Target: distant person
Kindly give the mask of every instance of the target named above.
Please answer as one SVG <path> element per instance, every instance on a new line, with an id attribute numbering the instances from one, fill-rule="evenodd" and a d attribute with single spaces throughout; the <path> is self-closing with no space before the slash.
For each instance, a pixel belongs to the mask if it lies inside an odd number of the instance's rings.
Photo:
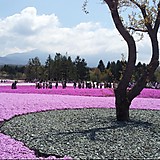
<path id="1" fill-rule="evenodd" d="M 43 89 L 45 89 L 45 82 L 43 82 Z"/>
<path id="2" fill-rule="evenodd" d="M 111 82 L 108 82 L 108 88 L 111 88 L 112 87 Z M 116 85 L 116 84 L 115 83 L 115 85 Z"/>
<path id="3" fill-rule="evenodd" d="M 13 81 L 11 88 L 13 89 L 17 89 L 17 81 L 15 81 L 14 83 Z"/>
<path id="4" fill-rule="evenodd" d="M 108 88 L 108 84 L 105 80 L 104 84 L 104 88 Z"/>
<path id="5" fill-rule="evenodd" d="M 99 82 L 96 82 L 97 90 L 99 86 Z"/>
<path id="6" fill-rule="evenodd" d="M 86 88 L 88 88 L 88 82 L 86 80 Z"/>
<path id="7" fill-rule="evenodd" d="M 38 82 L 35 83 L 35 88 L 38 88 Z"/>
<path id="8" fill-rule="evenodd" d="M 81 83 L 79 81 L 78 86 L 78 88 L 81 89 Z"/>
<path id="9" fill-rule="evenodd" d="M 66 81 L 63 81 L 62 84 L 62 88 L 65 89 L 66 87 Z"/>
<path id="10" fill-rule="evenodd" d="M 91 89 L 92 87 L 92 85 L 90 81 L 88 84 L 88 88 Z"/>
<path id="11" fill-rule="evenodd" d="M 58 81 L 56 81 L 55 87 L 57 90 L 58 86 Z"/>
<path id="12" fill-rule="evenodd" d="M 49 82 L 49 84 L 48 88 L 52 89 L 52 82 Z"/>
<path id="13" fill-rule="evenodd" d="M 102 82 L 101 84 L 100 82 L 100 88 L 104 87 L 103 86 Z"/>
<path id="14" fill-rule="evenodd" d="M 37 82 L 36 83 L 36 88 L 41 89 L 39 88 L 43 88 L 42 87 L 41 83 Z"/>
<path id="15" fill-rule="evenodd" d="M 75 80 L 73 84 L 74 89 L 75 89 L 77 84 L 76 84 Z"/>
<path id="16" fill-rule="evenodd" d="M 46 89 L 47 89 L 49 85 L 46 81 Z"/>
<path id="17" fill-rule="evenodd" d="M 83 80 L 82 84 L 82 88 L 84 88 L 84 84 L 85 85 Z"/>
<path id="18" fill-rule="evenodd" d="M 93 88 L 95 88 L 95 83 L 93 81 Z"/>

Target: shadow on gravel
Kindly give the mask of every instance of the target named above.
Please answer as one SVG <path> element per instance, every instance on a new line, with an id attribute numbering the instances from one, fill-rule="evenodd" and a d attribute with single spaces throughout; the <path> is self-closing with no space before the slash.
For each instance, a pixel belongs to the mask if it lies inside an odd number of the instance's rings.
<path id="1" fill-rule="evenodd" d="M 88 135 L 90 136 L 86 136 L 91 140 L 93 141 L 97 140 L 101 140 L 100 139 L 96 139 L 96 132 L 107 132 L 107 130 L 112 130 L 120 128 L 125 128 L 123 127 L 129 126 L 130 128 L 135 127 L 139 127 L 137 126 L 144 128 L 150 128 L 152 125 L 152 123 L 141 121 L 131 120 L 127 122 L 119 122 L 115 121 L 115 117 L 113 120 L 113 116 L 112 118 L 109 118 L 108 121 L 110 124 L 110 126 L 106 127 L 93 128 L 84 130 L 69 132 L 70 131 L 64 132 L 58 132 L 54 134 L 51 135 L 59 136 L 60 135 L 65 136 L 75 134 L 77 134 L 78 137 L 78 134 Z M 104 122 L 106 123 L 106 119 Z"/>

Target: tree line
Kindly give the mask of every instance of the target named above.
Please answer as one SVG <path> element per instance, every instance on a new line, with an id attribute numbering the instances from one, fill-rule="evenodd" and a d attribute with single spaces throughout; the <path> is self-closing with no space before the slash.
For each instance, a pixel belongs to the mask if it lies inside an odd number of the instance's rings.
<path id="1" fill-rule="evenodd" d="M 105 67 L 103 60 L 99 60 L 97 67 L 91 68 L 87 66 L 87 63 L 84 58 L 80 58 L 80 56 L 77 56 L 73 61 L 70 56 L 64 55 L 59 54 L 61 53 L 56 53 L 55 57 L 53 59 L 50 54 L 44 63 L 46 64 L 41 64 L 40 59 L 37 57 L 29 59 L 28 64 L 23 66 L 11 65 L 5 65 L 0 67 L 0 79 L 22 79 L 28 82 L 43 81 L 61 81 L 66 80 L 64 81 L 71 82 L 75 81 L 77 82 L 81 81 L 104 82 L 118 82 L 122 79 L 123 73 L 125 70 L 127 63 L 124 59 L 110 62 L 109 60 Z M 139 62 L 136 66 L 131 80 L 132 82 L 137 81 L 142 73 L 147 69 L 147 65 L 144 63 Z M 157 69 L 151 81 L 155 81 L 160 82 L 160 71 Z"/>

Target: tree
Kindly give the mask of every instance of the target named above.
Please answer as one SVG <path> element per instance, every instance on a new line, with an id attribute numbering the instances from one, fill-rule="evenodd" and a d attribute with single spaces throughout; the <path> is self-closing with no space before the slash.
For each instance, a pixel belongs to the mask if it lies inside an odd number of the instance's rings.
<path id="1" fill-rule="evenodd" d="M 97 68 L 102 72 L 104 72 L 105 68 L 105 66 L 102 60 L 100 60 L 98 65 Z"/>
<path id="2" fill-rule="evenodd" d="M 129 121 L 129 108 L 132 101 L 136 96 L 140 94 L 140 93 L 146 85 L 147 79 L 151 79 L 154 75 L 154 73 L 159 64 L 159 47 L 157 35 L 158 33 L 160 22 L 160 1 L 158 0 L 145 0 L 103 0 L 108 7 L 110 11 L 115 27 L 126 42 L 128 47 L 128 61 L 122 78 L 118 85 L 118 86 L 115 90 L 115 94 L 116 116 L 118 121 Z M 146 69 L 142 74 L 132 89 L 128 91 L 127 87 L 132 77 L 133 72 L 135 68 L 136 57 L 137 57 L 136 41 L 132 33 L 147 33 L 151 41 L 152 50 L 152 54 L 151 59 Z M 122 14 L 121 14 L 124 8 L 127 9 L 132 9 L 131 14 L 128 14 L 129 20 L 126 24 Z M 85 0 L 83 7 L 84 10 L 86 10 L 86 5 L 89 1 Z"/>
<path id="3" fill-rule="evenodd" d="M 26 79 L 27 81 L 31 81 L 35 80 L 38 81 L 36 80 L 41 80 L 42 72 L 43 72 L 42 69 L 41 63 L 38 57 L 34 57 L 36 58 L 29 59 L 28 63 L 26 67 Z"/>
<path id="4" fill-rule="evenodd" d="M 115 68 L 115 78 L 118 82 L 120 80 L 122 72 L 122 61 L 118 60 L 117 61 Z"/>
<path id="5" fill-rule="evenodd" d="M 0 67 L 0 72 L 2 72 L 2 76 L 3 78 L 16 79 L 21 79 L 25 78 L 24 72 L 25 68 L 25 66 L 10 65 L 5 65 Z"/>
<path id="6" fill-rule="evenodd" d="M 75 72 L 76 72 L 74 68 L 74 65 L 72 61 L 70 56 L 67 56 L 67 54 L 65 55 L 64 56 L 59 53 L 56 53 L 56 54 L 54 58 L 53 62 L 51 66 L 52 70 L 51 75 L 53 75 L 53 79 L 57 81 L 65 80 L 66 81 L 72 81 L 75 77 Z"/>
<path id="7" fill-rule="evenodd" d="M 111 62 L 110 66 L 110 70 L 112 74 L 112 80 L 115 80 L 116 72 L 116 64 L 113 60 L 113 62 Z"/>
<path id="8" fill-rule="evenodd" d="M 67 63 L 68 77 L 68 81 L 74 81 L 76 78 L 76 67 L 72 61 L 71 57 L 69 55 L 67 59 Z"/>
<path id="9" fill-rule="evenodd" d="M 78 56 L 77 56 L 74 62 L 74 64 L 76 68 L 76 72 L 77 76 L 76 80 L 78 81 L 79 80 L 83 81 L 88 79 L 89 75 L 89 70 L 87 66 L 87 62 L 86 64 L 85 59 L 82 59 Z"/>
<path id="10" fill-rule="evenodd" d="M 159 83 L 160 83 L 160 68 L 159 66 L 155 72 L 156 81 Z"/>
<path id="11" fill-rule="evenodd" d="M 110 67 L 110 61 L 108 61 L 106 68 L 107 69 L 111 68 Z"/>
<path id="12" fill-rule="evenodd" d="M 99 68 L 95 68 L 91 70 L 90 73 L 90 80 L 93 82 L 100 82 L 101 80 L 100 81 L 101 75 L 101 70 L 100 72 Z"/>
<path id="13" fill-rule="evenodd" d="M 51 55 L 49 55 L 45 63 L 45 66 L 46 74 L 48 78 L 47 80 L 51 80 L 51 78 L 53 78 L 52 72 L 53 58 L 52 60 Z"/>
<path id="14" fill-rule="evenodd" d="M 60 53 L 56 53 L 55 58 L 54 56 L 53 69 L 54 80 L 58 81 L 56 80 L 62 80 L 61 71 L 60 73 L 61 69 L 61 61 L 62 57 Z"/>

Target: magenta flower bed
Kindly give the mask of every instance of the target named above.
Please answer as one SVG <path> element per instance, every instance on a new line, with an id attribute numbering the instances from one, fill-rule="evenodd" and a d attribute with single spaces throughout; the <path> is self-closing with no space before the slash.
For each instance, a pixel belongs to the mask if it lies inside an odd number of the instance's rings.
<path id="1" fill-rule="evenodd" d="M 63 109 L 67 109 L 67 108 L 71 109 L 80 108 L 115 108 L 115 106 L 114 97 L 97 97 L 81 96 L 63 95 L 43 94 L 34 94 L 6 93 L 0 93 L 0 100 L 1 98 L 0 105 L 0 111 L 1 109 L 0 116 L 0 121 L 2 121 L 5 119 L 9 119 L 14 116 L 17 115 L 25 114 L 31 112 L 38 112 L 48 110 Z M 144 98 L 135 98 L 132 103 L 131 105 L 131 109 L 154 109 L 159 110 L 160 108 L 160 99 Z"/>
<path id="2" fill-rule="evenodd" d="M 12 87 L 8 86 L 0 86 L 0 92 L 3 93 L 26 93 L 30 94 L 28 93 L 41 94 L 51 94 L 68 95 L 72 95 L 89 96 L 95 96 L 99 97 L 110 96 L 114 96 L 114 94 L 113 89 L 85 89 L 87 88 L 81 89 L 77 89 L 79 88 L 74 89 L 73 87 L 68 87 L 64 89 L 61 88 L 63 87 L 58 87 L 57 90 L 54 86 L 52 89 L 37 89 L 33 86 L 18 86 L 16 90 L 10 88 Z"/>
<path id="3" fill-rule="evenodd" d="M 38 94 L 50 94 L 67 95 L 73 95 L 84 96 L 88 96 L 105 97 L 114 96 L 114 92 L 112 88 L 93 89 L 85 89 L 87 88 L 81 89 L 77 89 L 79 88 L 74 89 L 73 87 L 67 87 L 66 89 L 62 89 L 62 87 L 58 87 L 58 89 L 57 90 L 54 86 L 52 89 L 36 89 L 35 86 L 18 86 L 16 90 L 10 88 L 12 87 L 8 86 L 0 86 L 0 93 L 26 93 L 31 94 L 29 93 Z M 156 89 L 150 89 L 144 88 L 141 93 L 138 97 L 145 98 L 160 98 L 160 90 Z"/>
<path id="4" fill-rule="evenodd" d="M 21 158 L 26 159 L 36 159 L 36 156 L 35 156 L 33 151 L 29 150 L 28 148 L 23 145 L 23 143 L 17 141 L 13 139 L 12 139 L 8 136 L 0 133 L 0 159 L 23 159 Z"/>
<path id="5" fill-rule="evenodd" d="M 137 97 L 146 98 L 159 98 L 160 100 L 160 89 L 150 89 L 146 88 L 142 90 L 140 95 Z"/>
<path id="6" fill-rule="evenodd" d="M 57 158 L 53 156 L 49 156 L 48 158 L 37 158 L 34 153 L 34 151 L 32 151 L 28 148 L 21 142 L 17 141 L 13 139 L 8 136 L 1 133 L 0 134 L 0 159 L 9 160 L 9 159 L 11 160 L 15 159 L 20 160 L 28 160 L 26 159 L 31 160 L 39 159 L 43 160 L 46 159 L 53 160 L 57 160 Z M 63 160 L 71 160 L 71 157 L 64 156 Z"/>

